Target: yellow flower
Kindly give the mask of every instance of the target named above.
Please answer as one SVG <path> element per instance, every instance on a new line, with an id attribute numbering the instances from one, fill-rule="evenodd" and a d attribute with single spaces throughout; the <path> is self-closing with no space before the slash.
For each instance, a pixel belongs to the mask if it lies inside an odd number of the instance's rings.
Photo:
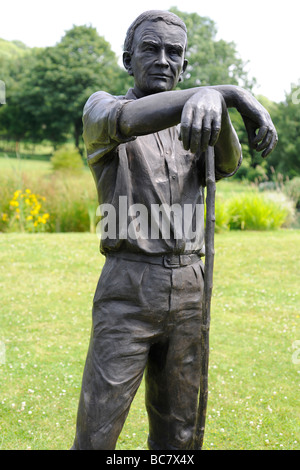
<path id="1" fill-rule="evenodd" d="M 38 223 L 36 220 L 34 223 L 34 227 L 37 227 Z"/>
<path id="2" fill-rule="evenodd" d="M 15 190 L 14 197 L 14 198 L 18 198 L 21 193 L 21 190 L 17 190 L 16 192 Z"/>
<path id="3" fill-rule="evenodd" d="M 28 195 L 29 193 L 30 195 L 31 191 L 30 189 L 26 189 L 25 191 Z"/>
<path id="4" fill-rule="evenodd" d="M 33 220 L 33 219 L 32 215 L 30 215 L 26 217 L 27 222 L 28 221 Z"/>
<path id="5" fill-rule="evenodd" d="M 20 213 L 20 209 L 18 207 L 16 210 L 16 213 Z"/>
<path id="6" fill-rule="evenodd" d="M 5 213 L 3 213 L 2 216 L 2 221 L 6 222 L 8 219 L 8 215 Z"/>
<path id="7" fill-rule="evenodd" d="M 10 206 L 14 207 L 18 207 L 19 205 L 18 201 L 12 200 L 10 202 Z"/>

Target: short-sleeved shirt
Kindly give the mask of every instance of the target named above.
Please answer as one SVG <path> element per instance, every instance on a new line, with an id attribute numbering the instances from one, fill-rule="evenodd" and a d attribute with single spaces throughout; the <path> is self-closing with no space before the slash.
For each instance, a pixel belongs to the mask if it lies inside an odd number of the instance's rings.
<path id="1" fill-rule="evenodd" d="M 95 180 L 99 202 L 98 215 L 102 215 L 100 251 L 105 255 L 113 251 L 135 252 L 150 255 L 204 253 L 204 204 L 205 164 L 203 155 L 196 155 L 184 149 L 179 137 L 179 125 L 152 134 L 124 139 L 118 128 L 118 119 L 123 108 L 128 102 L 137 99 L 131 88 L 125 96 L 114 96 L 102 91 L 94 93 L 85 104 L 83 115 L 83 135 L 87 150 L 88 163 Z M 216 169 L 216 180 L 230 176 L 235 173 L 225 174 Z"/>

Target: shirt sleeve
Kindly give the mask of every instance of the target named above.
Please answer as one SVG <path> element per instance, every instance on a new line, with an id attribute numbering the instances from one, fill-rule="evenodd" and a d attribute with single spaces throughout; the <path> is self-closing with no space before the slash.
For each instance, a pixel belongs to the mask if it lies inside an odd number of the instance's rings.
<path id="1" fill-rule="evenodd" d="M 127 100 L 122 97 L 116 97 L 102 91 L 93 94 L 86 103 L 83 112 L 83 137 L 87 150 L 87 158 L 89 163 L 94 163 L 111 151 L 121 143 L 128 142 L 135 139 L 135 137 L 127 138 L 122 137 L 118 130 L 118 118 L 124 106 L 132 100 Z"/>
<path id="2" fill-rule="evenodd" d="M 239 161 L 236 168 L 233 172 L 229 173 L 225 173 L 221 171 L 216 167 L 215 170 L 215 177 L 216 181 L 218 181 L 224 178 L 227 178 L 232 176 L 236 174 L 236 173 L 240 167 L 242 163 L 243 158 L 242 153 L 239 160 Z"/>

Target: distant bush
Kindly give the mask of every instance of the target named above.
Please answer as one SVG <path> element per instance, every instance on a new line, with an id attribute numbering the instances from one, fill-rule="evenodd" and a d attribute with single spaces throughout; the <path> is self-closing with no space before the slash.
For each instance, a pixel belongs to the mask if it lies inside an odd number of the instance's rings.
<path id="1" fill-rule="evenodd" d="M 291 180 L 285 184 L 284 192 L 293 200 L 297 209 L 300 210 L 300 177 L 296 177 Z"/>
<path id="2" fill-rule="evenodd" d="M 70 145 L 64 145 L 55 152 L 51 158 L 52 166 L 54 170 L 67 171 L 73 173 L 80 173 L 84 168 L 84 164 L 81 156 L 78 150 L 74 146 Z"/>
<path id="3" fill-rule="evenodd" d="M 244 195 L 235 197 L 229 200 L 227 208 L 229 213 L 229 228 L 235 230 L 273 230 L 282 227 L 286 222 L 290 215 L 290 211 L 288 206 L 280 204 L 260 194 L 249 193 Z"/>
<path id="4" fill-rule="evenodd" d="M 227 208 L 226 201 L 225 203 L 222 199 L 216 198 L 215 211 L 215 215 L 216 219 L 215 224 L 215 231 L 217 232 L 221 232 L 229 229 L 230 216 L 228 211 Z"/>
<path id="5" fill-rule="evenodd" d="M 246 180 L 250 182 L 254 182 L 261 181 L 265 180 L 267 177 L 266 173 L 266 169 L 262 166 L 258 165 L 254 168 L 251 166 L 248 160 L 244 159 L 243 163 L 234 177 L 237 180 Z"/>

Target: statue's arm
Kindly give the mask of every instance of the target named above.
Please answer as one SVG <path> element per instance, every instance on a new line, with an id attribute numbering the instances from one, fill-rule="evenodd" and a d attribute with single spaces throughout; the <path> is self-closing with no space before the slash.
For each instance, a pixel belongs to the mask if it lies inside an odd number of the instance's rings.
<path id="1" fill-rule="evenodd" d="M 221 93 L 225 101 L 228 108 L 236 108 L 242 117 L 248 134 L 249 143 L 250 147 L 260 152 L 262 151 L 262 157 L 266 157 L 273 151 L 277 144 L 278 140 L 278 136 L 276 130 L 269 113 L 250 92 L 238 86 L 230 85 L 221 85 L 211 87 Z"/>
<path id="2" fill-rule="evenodd" d="M 124 108 L 119 118 L 118 126 L 121 134 L 127 137 L 150 134 L 176 125 L 180 123 L 182 110 L 186 102 L 197 92 L 199 92 L 199 87 L 186 90 L 161 92 L 156 94 L 150 95 L 128 103 Z"/>
<path id="3" fill-rule="evenodd" d="M 241 155 L 241 147 L 235 131 L 232 126 L 227 109 L 226 103 L 219 91 L 206 87 L 158 93 L 130 102 L 123 108 L 119 118 L 118 126 L 121 134 L 127 137 L 149 134 L 181 123 L 181 138 L 184 148 L 194 153 L 199 149 L 203 153 L 209 144 L 215 147 L 216 163 L 218 170 L 225 174 L 230 174 L 236 169 Z"/>
<path id="4" fill-rule="evenodd" d="M 250 146 L 258 151 L 263 151 L 262 156 L 265 157 L 275 148 L 278 140 L 277 132 L 269 114 L 265 108 L 259 103 L 251 93 L 241 87 L 230 85 L 220 85 L 218 86 L 193 88 L 186 90 L 173 91 L 154 94 L 129 103 L 122 112 L 119 121 L 119 128 L 122 134 L 128 137 L 142 135 L 155 132 L 181 123 L 182 112 L 185 104 L 197 94 L 199 98 L 208 90 L 218 91 L 222 96 L 226 104 L 227 108 L 233 107 L 237 109 L 243 118 L 248 135 Z M 189 133 L 195 134 L 192 122 Z M 211 131 L 214 135 L 216 130 L 212 128 Z M 206 111 L 211 114 L 211 108 Z M 195 133 L 198 134 L 198 128 Z"/>

